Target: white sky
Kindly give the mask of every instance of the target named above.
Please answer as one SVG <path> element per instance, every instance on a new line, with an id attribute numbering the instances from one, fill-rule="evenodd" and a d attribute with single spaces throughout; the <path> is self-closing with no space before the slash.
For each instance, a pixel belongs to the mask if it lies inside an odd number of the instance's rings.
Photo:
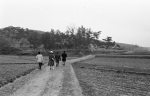
<path id="1" fill-rule="evenodd" d="M 66 31 L 66 28 L 71 25 L 80 26 L 82 25 L 87 28 L 91 28 L 94 31 L 102 31 L 102 34 L 100 35 L 100 39 L 103 39 L 107 37 L 107 36 L 111 36 L 114 41 L 122 43 L 135 44 L 146 47 L 150 47 L 150 0 L 0 0 L 0 28 L 3 28 L 9 26 L 18 26 L 20 27 L 32 29 L 45 31 L 49 31 L 53 28 L 54 30 L 58 29 L 61 31 Z"/>

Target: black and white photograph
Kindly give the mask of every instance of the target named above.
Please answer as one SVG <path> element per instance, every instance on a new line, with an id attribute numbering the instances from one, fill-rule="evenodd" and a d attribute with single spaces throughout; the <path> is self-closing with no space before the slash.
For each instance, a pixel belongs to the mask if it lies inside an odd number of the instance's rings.
<path id="1" fill-rule="evenodd" d="M 150 96 L 150 0 L 0 0 L 0 96 Z"/>

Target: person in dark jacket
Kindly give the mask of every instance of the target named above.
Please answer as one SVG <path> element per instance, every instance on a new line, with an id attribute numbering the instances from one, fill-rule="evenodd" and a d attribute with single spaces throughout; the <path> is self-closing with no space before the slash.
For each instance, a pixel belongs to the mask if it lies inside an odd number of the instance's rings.
<path id="1" fill-rule="evenodd" d="M 53 51 L 50 51 L 49 58 L 48 66 L 50 66 L 50 71 L 52 69 L 53 71 L 54 67 L 54 56 Z"/>
<path id="2" fill-rule="evenodd" d="M 65 66 L 65 62 L 66 62 L 67 55 L 65 51 L 64 50 L 61 56 L 62 56 L 63 65 Z"/>
<path id="3" fill-rule="evenodd" d="M 55 56 L 56 66 L 57 68 L 59 65 L 59 61 L 61 60 L 61 56 L 60 56 L 59 52 L 56 52 Z"/>

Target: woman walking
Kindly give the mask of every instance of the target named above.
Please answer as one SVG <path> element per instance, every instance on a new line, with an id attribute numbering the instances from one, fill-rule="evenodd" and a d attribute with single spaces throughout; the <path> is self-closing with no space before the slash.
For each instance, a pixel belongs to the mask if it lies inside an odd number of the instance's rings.
<path id="1" fill-rule="evenodd" d="M 48 66 L 49 64 L 50 67 L 50 71 L 52 69 L 53 71 L 54 67 L 54 56 L 53 51 L 50 51 L 49 58 Z"/>

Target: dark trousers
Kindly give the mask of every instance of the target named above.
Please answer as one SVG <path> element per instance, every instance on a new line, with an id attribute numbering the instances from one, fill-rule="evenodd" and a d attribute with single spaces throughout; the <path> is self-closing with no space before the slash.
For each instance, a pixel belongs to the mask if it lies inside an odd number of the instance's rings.
<path id="1" fill-rule="evenodd" d="M 59 60 L 56 60 L 56 67 L 60 66 L 59 65 Z"/>
<path id="2" fill-rule="evenodd" d="M 39 68 L 40 70 L 42 66 L 42 62 L 39 62 Z"/>

